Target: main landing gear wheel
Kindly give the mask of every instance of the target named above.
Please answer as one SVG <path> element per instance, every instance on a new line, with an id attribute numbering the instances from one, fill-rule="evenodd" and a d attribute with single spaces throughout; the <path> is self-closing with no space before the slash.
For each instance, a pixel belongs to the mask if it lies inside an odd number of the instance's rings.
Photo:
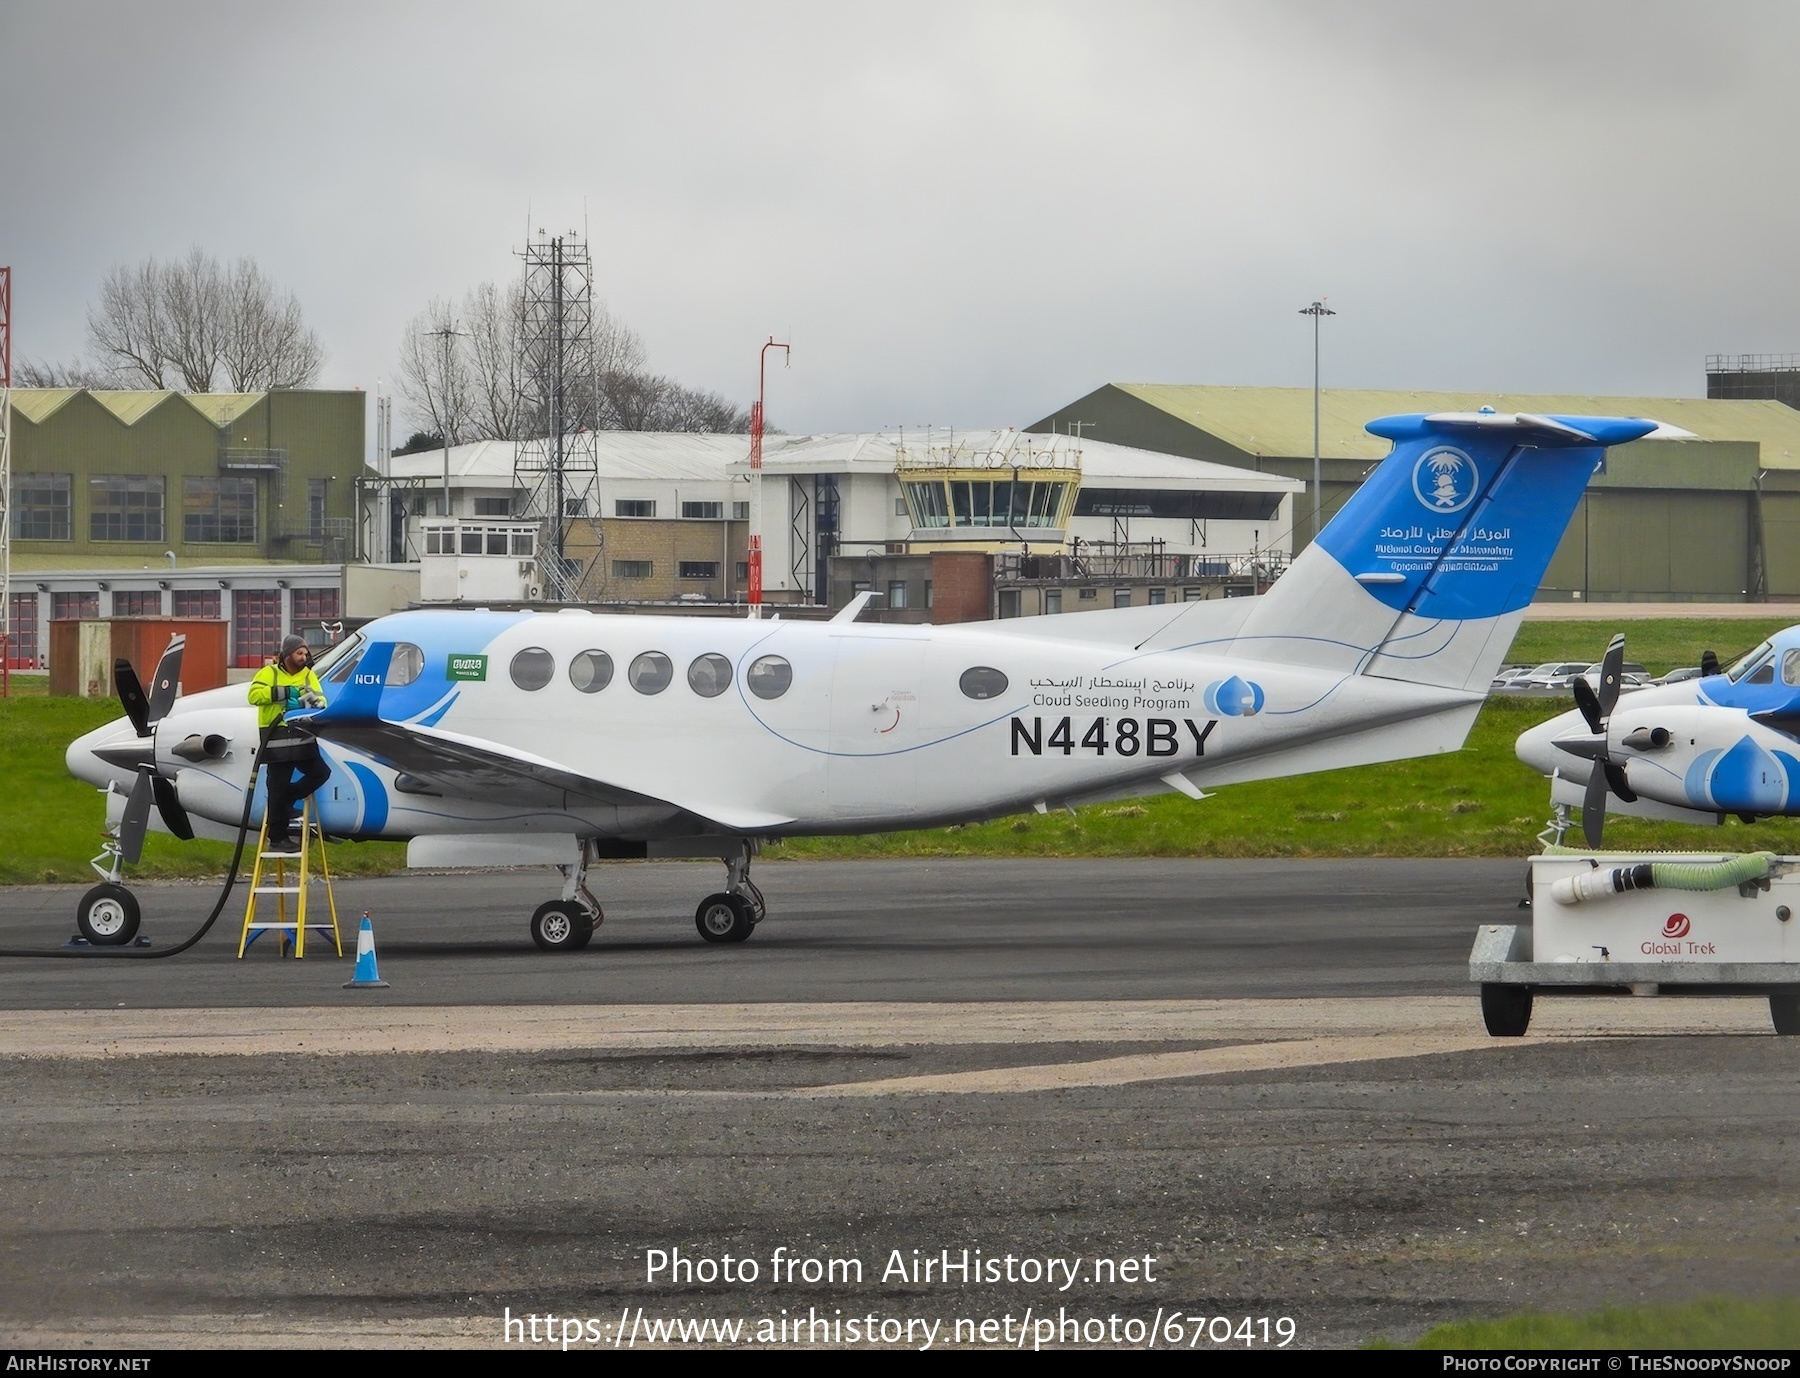
<path id="1" fill-rule="evenodd" d="M 136 935 L 140 922 L 140 909 L 134 894 L 123 886 L 111 883 L 101 883 L 85 893 L 78 905 L 77 922 L 81 935 L 90 943 L 97 946 L 121 946 L 129 944 Z"/>
<path id="2" fill-rule="evenodd" d="M 546 952 L 579 951 L 588 945 L 593 933 L 593 926 L 583 907 L 574 902 L 557 900 L 540 905 L 530 920 L 531 937 L 538 948 Z"/>
<path id="3" fill-rule="evenodd" d="M 726 892 L 721 892 L 709 896 L 701 902 L 696 911 L 696 927 L 701 937 L 710 944 L 737 943 L 747 940 L 755 926 L 756 918 L 749 902 L 741 896 Z"/>
<path id="4" fill-rule="evenodd" d="M 1769 1000 L 1772 1022 L 1777 1035 L 1800 1035 L 1800 992 L 1789 991 L 1782 993 L 1770 993 Z"/>
<path id="5" fill-rule="evenodd" d="M 1484 983 L 1480 991 L 1481 1009 L 1487 1032 L 1493 1037 L 1520 1037 L 1526 1033 L 1531 1017 L 1533 1002 L 1531 988 L 1524 986 Z"/>

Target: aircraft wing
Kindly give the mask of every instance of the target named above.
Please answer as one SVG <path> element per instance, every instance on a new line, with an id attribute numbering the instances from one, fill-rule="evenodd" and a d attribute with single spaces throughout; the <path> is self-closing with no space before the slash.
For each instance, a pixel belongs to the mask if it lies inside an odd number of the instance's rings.
<path id="1" fill-rule="evenodd" d="M 375 710 L 379 688 L 359 685 L 342 694 L 325 709 L 291 718 L 324 740 L 351 748 L 417 781 L 424 790 L 536 807 L 567 808 L 596 805 L 658 810 L 686 815 L 707 830 L 722 829 L 735 832 L 770 831 L 792 822 L 791 818 L 710 802 L 676 800 L 636 790 L 572 770 L 552 760 L 494 741 L 435 727 L 385 720 Z M 370 676 L 384 672 L 391 646 L 375 646 L 364 658 L 364 666 L 381 655 Z"/>

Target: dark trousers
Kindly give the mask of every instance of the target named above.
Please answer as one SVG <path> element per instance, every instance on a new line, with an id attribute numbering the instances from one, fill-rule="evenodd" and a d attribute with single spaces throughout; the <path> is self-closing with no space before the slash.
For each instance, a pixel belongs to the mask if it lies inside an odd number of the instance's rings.
<path id="1" fill-rule="evenodd" d="M 330 771 L 323 761 L 315 743 L 302 747 L 289 747 L 272 750 L 267 761 L 268 833 L 270 841 L 285 840 L 290 836 L 292 819 L 302 801 L 321 787 L 329 779 Z"/>

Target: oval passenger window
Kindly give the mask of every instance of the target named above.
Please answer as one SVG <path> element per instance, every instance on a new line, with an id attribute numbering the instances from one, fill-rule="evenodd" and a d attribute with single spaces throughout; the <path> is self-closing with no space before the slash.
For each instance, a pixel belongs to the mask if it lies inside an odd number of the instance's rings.
<path id="1" fill-rule="evenodd" d="M 690 665 L 687 676 L 690 687 L 695 693 L 703 697 L 717 697 L 730 687 L 732 676 L 732 664 L 724 655 L 709 653 L 696 658 Z"/>
<path id="2" fill-rule="evenodd" d="M 588 650 L 580 653 L 571 660 L 568 674 L 572 685 L 582 693 L 596 693 L 608 687 L 613 674 L 613 663 L 610 655 L 600 650 Z"/>
<path id="3" fill-rule="evenodd" d="M 399 687 L 411 684 L 419 678 L 424 664 L 424 657 L 421 648 L 409 643 L 395 643 L 384 681 L 387 687 Z"/>
<path id="4" fill-rule="evenodd" d="M 532 647 L 520 651 L 513 657 L 510 667 L 510 674 L 513 681 L 519 688 L 529 691 L 535 691 L 543 688 L 549 683 L 554 671 L 554 659 L 548 651 L 541 648 Z"/>
<path id="5" fill-rule="evenodd" d="M 962 692 L 970 698 L 980 700 L 991 699 L 1005 692 L 1008 686 L 1008 678 L 998 669 L 977 666 L 967 670 L 960 676 L 959 685 Z"/>
<path id="6" fill-rule="evenodd" d="M 632 661 L 628 677 L 632 688 L 641 694 L 652 695 L 662 692 L 671 683 L 673 671 L 671 659 L 661 652 L 649 651 L 640 654 Z"/>
<path id="7" fill-rule="evenodd" d="M 784 658 L 776 655 L 768 655 L 759 658 L 751 664 L 746 675 L 746 683 L 751 692 L 761 699 L 770 700 L 780 697 L 787 692 L 792 683 L 793 675 L 791 664 Z"/>

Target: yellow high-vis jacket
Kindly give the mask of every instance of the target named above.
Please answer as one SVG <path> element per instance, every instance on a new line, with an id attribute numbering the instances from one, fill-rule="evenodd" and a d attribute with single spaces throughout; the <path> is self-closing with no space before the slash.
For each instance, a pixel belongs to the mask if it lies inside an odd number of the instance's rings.
<path id="1" fill-rule="evenodd" d="M 296 674 L 289 674 L 277 662 L 261 668 L 249 683 L 248 701 L 259 708 L 258 729 L 267 729 L 280 720 L 289 709 L 299 707 L 299 694 L 307 689 L 323 698 L 321 682 L 309 665 Z"/>

